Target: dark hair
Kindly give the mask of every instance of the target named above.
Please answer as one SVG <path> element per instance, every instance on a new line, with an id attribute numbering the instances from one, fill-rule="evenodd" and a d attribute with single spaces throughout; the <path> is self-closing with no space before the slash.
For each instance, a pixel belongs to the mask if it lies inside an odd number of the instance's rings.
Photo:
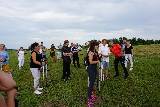
<path id="1" fill-rule="evenodd" d="M 34 42 L 36 43 L 31 44 L 31 50 L 34 50 L 35 48 L 35 47 L 39 46 L 39 43 Z"/>
<path id="2" fill-rule="evenodd" d="M 95 50 L 95 46 L 98 46 L 99 44 L 97 41 L 93 40 L 94 41 L 90 41 L 89 50 L 89 51 L 94 52 Z"/>

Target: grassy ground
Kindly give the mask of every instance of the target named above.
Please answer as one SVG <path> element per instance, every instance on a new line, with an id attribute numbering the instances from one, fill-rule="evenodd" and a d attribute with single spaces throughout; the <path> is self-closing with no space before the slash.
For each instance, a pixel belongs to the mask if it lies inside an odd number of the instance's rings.
<path id="1" fill-rule="evenodd" d="M 113 66 L 113 58 L 111 58 L 111 66 L 110 71 L 112 75 L 111 79 L 104 82 L 101 93 L 97 93 L 99 97 L 94 107 L 156 107 L 160 106 L 160 49 L 160 45 L 151 45 L 147 46 L 135 46 L 134 70 L 131 72 L 129 72 L 129 78 L 125 81 L 120 74 L 118 79 L 113 78 L 114 71 Z M 81 67 L 81 69 L 74 68 L 71 64 L 71 74 L 72 79 L 67 82 L 61 81 L 62 69 L 62 63 L 61 61 L 57 63 L 53 64 L 49 58 L 49 81 L 47 85 L 45 81 L 41 80 L 42 84 L 44 88 L 43 94 L 39 96 L 33 94 L 33 79 L 31 73 L 29 69 L 29 63 L 30 53 L 26 54 L 25 59 L 25 65 L 23 70 L 18 70 L 17 64 L 18 64 L 17 58 L 16 56 L 16 52 L 10 50 L 10 65 L 14 70 L 13 75 L 18 85 L 20 94 L 18 98 L 20 107 L 86 107 L 87 91 L 87 73 L 84 66 Z M 81 55 L 81 63 L 82 61 L 83 55 Z M 121 68 L 120 70 L 122 75 Z"/>

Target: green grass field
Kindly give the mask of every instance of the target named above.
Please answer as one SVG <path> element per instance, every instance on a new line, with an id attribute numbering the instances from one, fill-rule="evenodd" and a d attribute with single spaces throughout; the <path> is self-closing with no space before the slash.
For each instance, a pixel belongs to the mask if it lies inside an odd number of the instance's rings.
<path id="1" fill-rule="evenodd" d="M 128 79 L 124 80 L 120 74 L 118 79 L 113 78 L 114 71 L 113 66 L 113 58 L 111 58 L 110 64 L 111 66 L 110 71 L 112 75 L 111 79 L 104 82 L 104 85 L 101 92 L 97 94 L 99 97 L 94 107 L 160 107 L 160 45 L 148 45 L 144 46 L 135 46 L 134 49 L 135 53 L 134 64 L 134 69 L 131 73 L 130 71 Z M 25 65 L 22 70 L 18 70 L 18 65 L 17 67 L 18 62 L 15 51 L 10 51 L 10 64 L 13 70 L 14 68 L 13 75 L 16 81 L 19 88 L 20 95 L 18 97 L 19 103 L 19 107 L 86 107 L 87 93 L 87 73 L 84 66 L 81 67 L 81 69 L 74 68 L 71 64 L 71 75 L 72 79 L 67 82 L 61 81 L 62 71 L 62 62 L 60 62 L 53 64 L 49 58 L 49 82 L 47 87 L 45 81 L 41 80 L 42 86 L 44 87 L 43 94 L 38 96 L 33 93 L 33 79 L 29 68 L 29 64 L 30 54 L 26 54 L 25 59 Z M 84 56 L 81 54 L 81 63 Z M 120 68 L 120 73 L 122 73 Z"/>

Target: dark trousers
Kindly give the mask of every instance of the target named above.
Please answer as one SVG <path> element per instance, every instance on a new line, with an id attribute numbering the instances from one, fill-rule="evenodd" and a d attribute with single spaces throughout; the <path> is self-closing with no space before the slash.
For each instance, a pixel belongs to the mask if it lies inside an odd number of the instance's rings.
<path id="1" fill-rule="evenodd" d="M 68 79 L 69 76 L 70 78 L 70 65 L 71 61 L 68 60 L 68 61 L 63 60 L 63 74 L 62 78 L 64 79 Z"/>
<path id="2" fill-rule="evenodd" d="M 119 75 L 118 66 L 119 62 L 120 62 L 123 69 L 125 75 L 128 75 L 128 72 L 126 67 L 125 66 L 125 57 L 121 57 L 117 58 L 117 56 L 114 61 L 115 75 Z"/>
<path id="3" fill-rule="evenodd" d="M 95 79 L 96 81 L 97 71 L 97 65 L 93 64 L 95 65 L 89 65 L 88 68 L 89 81 L 88 94 L 88 98 L 91 99 L 92 92 L 94 87 Z"/>
<path id="4" fill-rule="evenodd" d="M 77 66 L 80 67 L 79 61 L 79 57 L 78 56 L 74 56 L 73 54 L 73 62 L 74 66 L 76 66 L 76 62 L 77 62 Z"/>

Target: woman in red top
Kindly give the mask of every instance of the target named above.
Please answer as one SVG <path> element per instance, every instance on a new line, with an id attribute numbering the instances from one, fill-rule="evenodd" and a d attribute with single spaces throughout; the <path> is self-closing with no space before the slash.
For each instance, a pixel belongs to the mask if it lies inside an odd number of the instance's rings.
<path id="1" fill-rule="evenodd" d="M 115 57 L 114 63 L 115 73 L 114 77 L 115 77 L 119 76 L 118 65 L 119 61 L 120 62 L 122 67 L 124 71 L 124 76 L 123 74 L 125 80 L 128 76 L 128 72 L 125 66 L 125 57 L 123 56 L 122 47 L 117 43 L 115 41 L 114 45 L 113 42 L 110 42 L 111 48 L 112 49 L 110 49 L 113 54 Z"/>

